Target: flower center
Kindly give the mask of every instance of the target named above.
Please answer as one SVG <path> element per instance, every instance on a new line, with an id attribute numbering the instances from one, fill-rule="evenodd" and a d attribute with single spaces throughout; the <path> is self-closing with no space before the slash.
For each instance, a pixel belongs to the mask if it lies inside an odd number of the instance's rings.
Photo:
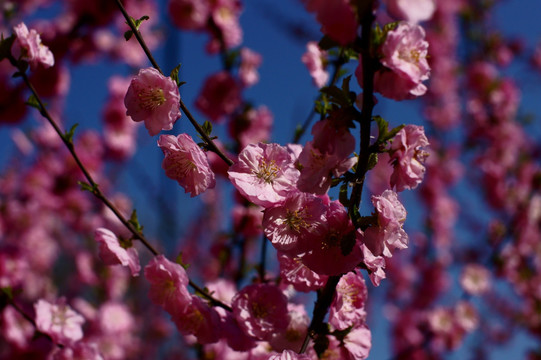
<path id="1" fill-rule="evenodd" d="M 160 88 L 145 88 L 138 92 L 138 96 L 140 100 L 140 105 L 143 109 L 148 110 L 153 110 L 164 104 L 166 100 L 164 94 L 163 90 Z"/>
<path id="2" fill-rule="evenodd" d="M 308 223 L 305 220 L 303 216 L 304 214 L 304 210 L 297 210 L 293 211 L 287 210 L 285 221 L 285 225 L 286 223 L 293 231 L 298 232 L 300 228 L 305 228 L 309 227 Z"/>
<path id="3" fill-rule="evenodd" d="M 267 164 L 266 160 L 262 159 L 260 162 L 259 167 L 257 172 L 254 172 L 256 176 L 260 179 L 261 179 L 267 183 L 272 184 L 273 180 L 277 177 L 279 170 L 274 160 Z"/>

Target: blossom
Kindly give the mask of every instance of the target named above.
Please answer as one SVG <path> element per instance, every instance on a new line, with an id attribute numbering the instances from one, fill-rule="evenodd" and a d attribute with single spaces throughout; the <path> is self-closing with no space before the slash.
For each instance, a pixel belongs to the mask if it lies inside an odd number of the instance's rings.
<path id="1" fill-rule="evenodd" d="M 190 334 L 196 336 L 199 343 L 204 344 L 213 343 L 219 340 L 220 335 L 220 318 L 216 310 L 208 305 L 200 298 L 198 296 L 192 295 L 191 300 L 183 309 L 172 314 L 172 319 L 180 332 L 187 335 Z"/>
<path id="2" fill-rule="evenodd" d="M 144 270 L 145 278 L 149 281 L 150 285 L 149 298 L 155 304 L 163 307 L 168 312 L 173 315 L 184 310 L 184 309 L 191 301 L 191 296 L 188 291 L 187 287 L 189 280 L 185 270 L 181 265 L 171 262 L 162 255 L 158 255 L 151 260 Z"/>
<path id="3" fill-rule="evenodd" d="M 83 317 L 66 304 L 64 299 L 60 299 L 55 303 L 50 303 L 46 300 L 40 299 L 33 305 L 36 313 L 36 317 L 35 321 L 37 330 L 50 336 L 54 343 L 58 344 L 67 345 L 82 339 L 83 336 L 82 325 L 85 321 Z"/>
<path id="4" fill-rule="evenodd" d="M 381 256 L 392 257 L 391 248 L 397 248 L 402 249 L 407 248 L 408 241 L 408 237 L 406 233 L 403 229 L 403 224 L 406 218 L 406 211 L 404 207 L 400 202 L 396 193 L 391 190 L 385 190 L 380 196 L 372 196 L 372 202 L 376 210 L 377 218 L 377 226 L 372 226 L 365 230 L 363 241 L 375 256 Z"/>
<path id="5" fill-rule="evenodd" d="M 310 236 L 304 244 L 304 252 L 300 257 L 301 261 L 309 268 L 313 271 L 319 274 L 330 275 L 337 275 L 348 272 L 356 267 L 362 261 L 362 254 L 360 248 L 360 242 L 356 235 L 355 229 L 344 206 L 337 200 L 329 203 L 326 208 L 325 217 L 326 221 L 322 223 L 318 230 L 318 233 Z"/>
<path id="6" fill-rule="evenodd" d="M 329 73 L 325 69 L 325 63 L 327 55 L 326 51 L 320 49 L 315 41 L 311 41 L 306 44 L 307 51 L 303 54 L 301 59 L 302 61 L 308 69 L 315 85 L 319 88 L 323 87 L 327 82 L 329 78 Z"/>
<path id="7" fill-rule="evenodd" d="M 277 144 L 266 144 L 261 143 L 246 146 L 239 155 L 238 160 L 235 164 L 231 166 L 228 172 L 229 177 L 233 184 L 242 195 L 255 204 L 266 208 L 284 202 L 288 193 L 295 190 L 295 185 L 299 175 L 299 171 L 293 167 L 293 161 L 287 149 Z"/>
<path id="8" fill-rule="evenodd" d="M 181 134 L 176 137 L 172 135 L 161 135 L 158 141 L 158 145 L 162 150 L 165 156 L 162 163 L 162 167 L 168 177 L 176 181 L 184 188 L 186 193 L 190 193 L 192 198 L 210 188 L 214 188 L 215 184 L 215 175 L 211 169 L 206 155 L 188 134 Z"/>
<path id="9" fill-rule="evenodd" d="M 279 354 L 274 354 L 269 357 L 268 360 L 307 360 L 311 359 L 308 355 L 304 354 L 299 354 L 291 350 L 285 350 L 281 351 L 283 352 Z"/>
<path id="10" fill-rule="evenodd" d="M 240 51 L 241 62 L 239 68 L 239 77 L 242 83 L 246 87 L 251 86 L 255 84 L 259 81 L 259 74 L 256 69 L 261 65 L 262 59 L 260 54 L 249 49 L 244 47 Z"/>
<path id="11" fill-rule="evenodd" d="M 174 124 L 181 115 L 179 108 L 180 96 L 176 83 L 169 77 L 165 77 L 157 70 L 153 68 L 146 68 L 140 70 L 137 76 L 132 79 L 124 100 L 125 105 L 127 110 L 126 115 L 130 116 L 136 122 L 144 121 L 146 128 L 151 136 L 157 135 L 162 130 L 171 130 Z"/>
<path id="12" fill-rule="evenodd" d="M 14 27 L 14 31 L 16 36 L 16 47 L 13 52 L 19 52 L 21 57 L 29 62 L 30 66 L 34 69 L 41 63 L 44 67 L 50 67 L 54 65 L 54 56 L 47 46 L 43 45 L 39 34 L 33 29 L 29 30 L 23 22 Z"/>
<path id="13" fill-rule="evenodd" d="M 423 126 L 410 125 L 406 126 L 397 133 L 392 142 L 390 152 L 390 161 L 394 168 L 391 178 L 390 183 L 399 192 L 405 189 L 414 189 L 423 179 L 425 170 L 424 163 L 428 153 L 420 148 L 430 145 L 425 135 Z"/>
<path id="14" fill-rule="evenodd" d="M 314 291 L 324 286 L 329 276 L 318 274 L 310 269 L 305 265 L 304 265 L 299 257 L 291 257 L 281 252 L 278 252 L 278 259 L 280 267 L 280 274 L 283 281 L 288 284 L 292 284 L 296 291 L 307 292 Z"/>
<path id="15" fill-rule="evenodd" d="M 320 198 L 311 194 L 298 192 L 296 193 L 291 193 L 282 204 L 266 209 L 264 213 L 263 224 L 264 233 L 276 249 L 285 253 L 290 256 L 295 256 L 305 252 L 309 242 L 314 237 L 321 236 L 321 230 L 325 220 L 326 208 Z"/>
<path id="16" fill-rule="evenodd" d="M 80 359 L 89 360 L 104 360 L 104 357 L 100 353 L 95 343 L 88 343 L 81 341 L 79 341 L 71 345 L 61 348 L 55 347 L 52 352 L 47 359 L 50 360 L 82 360 Z"/>
<path id="17" fill-rule="evenodd" d="M 257 108 L 251 108 L 247 110 L 240 115 L 235 117 L 230 123 L 229 130 L 232 137 L 238 140 L 240 148 L 242 149 L 249 145 L 249 144 L 268 141 L 271 132 L 273 121 L 273 115 L 269 109 L 265 106 L 261 106 Z"/>
<path id="18" fill-rule="evenodd" d="M 204 114 L 214 121 L 218 122 L 223 119 L 224 115 L 231 115 L 242 102 L 240 85 L 234 77 L 225 71 L 221 71 L 207 78 L 199 95 L 194 105 Z"/>
<path id="19" fill-rule="evenodd" d="M 371 281 L 374 286 L 379 286 L 381 281 L 387 277 L 384 270 L 386 264 L 384 256 L 375 256 L 365 244 L 361 244 L 361 250 L 363 254 L 363 261 L 369 271 L 369 276 Z"/>
<path id="20" fill-rule="evenodd" d="M 174 25 L 184 30 L 196 30 L 203 29 L 206 25 L 208 21 L 208 17 L 210 16 L 210 5 L 208 1 L 194 0 L 170 0 L 168 6 L 171 19 Z"/>
<path id="21" fill-rule="evenodd" d="M 347 334 L 343 341 L 345 347 L 349 353 L 349 358 L 355 360 L 363 360 L 368 358 L 372 343 L 371 333 L 369 329 L 364 325 L 363 326 L 355 327 Z"/>
<path id="22" fill-rule="evenodd" d="M 484 267 L 480 265 L 474 264 L 467 264 L 463 270 L 460 276 L 460 284 L 467 293 L 471 295 L 481 295 L 485 293 L 489 290 L 491 286 L 490 279 L 490 272 Z"/>
<path id="23" fill-rule="evenodd" d="M 303 304 L 294 304 L 288 303 L 288 319 L 289 324 L 285 330 L 275 333 L 269 341 L 269 343 L 275 351 L 281 351 L 285 349 L 300 349 L 307 332 L 310 320 Z"/>
<path id="24" fill-rule="evenodd" d="M 120 264 L 123 266 L 129 266 L 133 277 L 138 276 L 141 269 L 137 250 L 133 247 L 124 248 L 119 242 L 119 240 L 113 232 L 104 228 L 97 228 L 94 235 L 96 241 L 99 245 L 99 258 L 107 265 L 115 265 Z"/>
<path id="25" fill-rule="evenodd" d="M 275 333 L 286 329 L 288 322 L 287 299 L 277 286 L 266 284 L 253 284 L 245 287 L 240 292 L 236 294 L 232 301 L 233 315 L 242 329 L 249 335 L 262 340 L 270 338 Z"/>
<path id="26" fill-rule="evenodd" d="M 407 21 L 411 23 L 416 23 L 430 19 L 436 10 L 436 5 L 435 0 L 385 0 L 388 12 L 396 18 Z"/>
<path id="27" fill-rule="evenodd" d="M 352 42 L 356 38 L 358 25 L 356 19 L 355 14 L 348 0 L 335 0 L 331 1 L 311 0 L 303 0 L 306 4 L 307 11 L 315 12 L 317 21 L 321 24 L 321 31 L 337 42 L 341 45 L 346 45 Z"/>
<path id="28" fill-rule="evenodd" d="M 330 307 L 329 322 L 335 329 L 343 330 L 353 326 L 358 326 L 364 323 L 366 319 L 367 313 L 365 309 L 365 304 L 367 297 L 367 288 L 361 273 L 357 271 L 355 272 L 350 272 L 341 277 L 336 288 L 336 294 Z"/>

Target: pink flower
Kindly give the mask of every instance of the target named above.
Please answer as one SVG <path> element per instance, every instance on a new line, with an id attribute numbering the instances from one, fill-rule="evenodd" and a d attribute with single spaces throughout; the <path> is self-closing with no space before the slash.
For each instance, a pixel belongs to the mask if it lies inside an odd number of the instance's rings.
<path id="1" fill-rule="evenodd" d="M 385 258 L 382 256 L 374 256 L 368 247 L 364 244 L 361 245 L 361 250 L 363 254 L 363 261 L 369 271 L 369 276 L 373 285 L 375 286 L 379 286 L 381 281 L 387 277 L 384 270 L 385 266 Z"/>
<path id="2" fill-rule="evenodd" d="M 217 1 L 212 1 L 212 19 L 220 31 L 219 35 L 221 39 L 216 38 L 216 34 L 213 34 L 214 37 L 208 45 L 207 49 L 211 54 L 221 50 L 224 45 L 227 50 L 242 44 L 243 34 L 242 29 L 239 23 L 239 18 L 242 11 L 242 4 L 240 0 L 219 0 Z"/>
<path id="3" fill-rule="evenodd" d="M 357 28 L 358 26 L 355 15 L 349 1 L 347 0 L 335 0 L 331 1 L 317 0 L 303 0 L 306 4 L 307 9 L 312 12 L 315 12 L 317 20 L 321 25 L 321 31 L 336 41 L 341 45 L 346 45 L 352 42 L 357 37 Z"/>
<path id="4" fill-rule="evenodd" d="M 99 245 L 99 258 L 107 265 L 115 265 L 120 264 L 123 266 L 129 266 L 133 277 L 138 276 L 141 269 L 137 250 L 133 247 L 124 248 L 119 242 L 119 240 L 114 233 L 107 229 L 103 228 L 97 228 L 94 235 L 96 241 Z"/>
<path id="5" fill-rule="evenodd" d="M 161 135 L 158 141 L 158 145 L 162 150 L 165 156 L 162 163 L 162 167 L 168 177 L 176 181 L 184 188 L 186 193 L 190 193 L 192 197 L 196 196 L 210 188 L 214 188 L 215 184 L 215 176 L 210 167 L 207 156 L 188 134 L 181 134 L 176 137 L 172 135 Z"/>
<path id="6" fill-rule="evenodd" d="M 396 18 L 401 20 L 405 20 L 411 23 L 416 23 L 430 19 L 436 10 L 436 5 L 435 0 L 386 0 L 387 9 L 390 14 Z"/>
<path id="7" fill-rule="evenodd" d="M 381 48 L 381 52 L 383 56 L 381 63 L 401 77 L 410 81 L 416 85 L 429 78 L 430 68 L 426 59 L 427 55 L 428 43 L 425 39 L 425 33 L 422 27 L 405 22 L 401 22 L 395 29 L 388 32 L 384 43 Z"/>
<path id="8" fill-rule="evenodd" d="M 300 304 L 299 305 L 290 303 L 288 306 L 288 313 L 289 323 L 285 331 L 275 333 L 269 341 L 270 344 L 275 351 L 281 351 L 285 349 L 301 349 L 305 337 L 310 323 L 310 319 L 307 314 L 304 305 Z"/>
<path id="9" fill-rule="evenodd" d="M 311 41 L 306 44 L 307 51 L 303 55 L 301 59 L 302 61 L 308 69 L 315 85 L 319 88 L 325 86 L 329 78 L 329 73 L 324 69 L 327 56 L 327 52 L 320 49 L 315 41 Z"/>
<path id="10" fill-rule="evenodd" d="M 47 359 L 50 360 L 104 360 L 104 357 L 100 353 L 96 344 L 79 341 L 80 342 L 62 348 L 56 347 L 52 352 Z"/>
<path id="11" fill-rule="evenodd" d="M 486 268 L 480 265 L 476 264 L 467 264 L 463 270 L 460 276 L 460 284 L 467 293 L 471 295 L 481 295 L 487 292 L 491 288 L 490 273 Z"/>
<path id="12" fill-rule="evenodd" d="M 41 299 L 34 304 L 34 308 L 36 313 L 36 317 L 35 321 L 37 330 L 48 335 L 52 338 L 53 342 L 57 344 L 68 345 L 79 340 L 83 337 L 82 325 L 85 321 L 83 317 L 66 305 L 64 299 L 60 299 L 55 303 L 50 303 L 45 300 Z"/>
<path id="13" fill-rule="evenodd" d="M 233 184 L 242 195 L 255 204 L 266 208 L 284 202 L 288 192 L 296 190 L 295 186 L 300 172 L 294 168 L 292 159 L 287 149 L 277 144 L 266 144 L 260 143 L 249 145 L 243 149 L 239 155 L 238 160 L 230 169 L 228 173 L 230 179 Z"/>
<path id="14" fill-rule="evenodd" d="M 172 315 L 182 311 L 191 301 L 191 296 L 187 288 L 189 280 L 185 270 L 181 265 L 171 262 L 162 255 L 158 255 L 151 260 L 144 270 L 145 277 L 150 283 L 149 297 L 154 304 L 161 306 Z"/>
<path id="15" fill-rule="evenodd" d="M 43 45 L 39 34 L 33 29 L 29 30 L 23 22 L 14 27 L 14 31 L 16 36 L 16 46 L 14 49 L 14 55 L 19 56 L 28 61 L 33 70 L 41 63 L 44 67 L 50 67 L 54 65 L 54 56 L 47 46 Z"/>
<path id="16" fill-rule="evenodd" d="M 365 322 L 367 314 L 365 308 L 365 304 L 367 297 L 367 288 L 361 273 L 357 271 L 355 272 L 350 272 L 342 276 L 336 287 L 336 294 L 331 305 L 329 317 L 329 322 L 335 329 L 342 330 L 352 327 L 357 327 Z"/>
<path id="17" fill-rule="evenodd" d="M 368 358 L 371 347 L 371 333 L 369 329 L 364 325 L 359 327 L 354 327 L 346 336 L 343 341 L 345 347 L 349 353 L 350 359 L 357 360 L 363 360 Z"/>
<path id="18" fill-rule="evenodd" d="M 290 256 L 296 256 L 305 252 L 311 240 L 315 237 L 321 236 L 322 227 L 325 221 L 326 208 L 319 197 L 306 193 L 296 192 L 298 193 L 290 193 L 283 204 L 271 208 L 267 208 L 264 213 L 263 224 L 264 233 L 276 249 L 285 253 Z"/>
<path id="19" fill-rule="evenodd" d="M 280 275 L 286 284 L 292 284 L 296 291 L 307 292 L 314 291 L 324 286 L 328 278 L 326 275 L 320 275 L 311 270 L 301 262 L 301 259 L 297 257 L 291 257 L 278 251 L 278 257 L 280 268 Z"/>
<path id="20" fill-rule="evenodd" d="M 260 54 L 253 51 L 248 48 L 243 48 L 240 50 L 241 62 L 239 69 L 239 77 L 242 83 L 246 87 L 252 86 L 259 81 L 259 74 L 256 69 L 262 64 L 262 58 Z"/>
<path id="21" fill-rule="evenodd" d="M 231 115 L 242 102 L 241 93 L 241 87 L 232 75 L 225 71 L 221 71 L 207 78 L 199 95 L 194 105 L 204 114 L 214 121 L 218 122 L 223 119 L 224 115 Z"/>
<path id="22" fill-rule="evenodd" d="M 234 118 L 230 123 L 229 131 L 232 137 L 237 139 L 241 149 L 245 148 L 246 146 L 260 142 L 267 142 L 270 137 L 273 121 L 273 116 L 269 109 L 265 106 L 261 106 L 257 108 L 250 108 L 242 114 Z"/>
<path id="23" fill-rule="evenodd" d="M 392 142 L 390 152 L 391 157 L 390 160 L 394 168 L 393 174 L 391 176 L 391 186 L 395 187 L 398 192 L 408 189 L 414 189 L 423 180 L 425 169 L 424 162 L 429 153 L 419 148 L 429 145 L 422 126 L 408 125 L 397 133 Z"/>
<path id="24" fill-rule="evenodd" d="M 5 341 L 16 346 L 17 348 L 24 349 L 28 346 L 34 334 L 34 328 L 31 323 L 20 314 L 14 307 L 7 305 L 2 312 L 0 323 L 2 324 L 0 331 L 0 333 Z"/>
<path id="25" fill-rule="evenodd" d="M 184 30 L 199 30 L 205 28 L 208 21 L 208 17 L 210 16 L 210 5 L 208 1 L 198 0 L 170 0 L 168 5 L 170 17 L 174 25 Z"/>
<path id="26" fill-rule="evenodd" d="M 208 305 L 200 298 L 198 296 L 192 295 L 191 300 L 183 309 L 172 314 L 172 319 L 180 332 L 186 335 L 191 334 L 195 336 L 200 344 L 204 344 L 213 343 L 219 340 L 221 333 L 220 318 L 216 310 Z"/>
<path id="27" fill-rule="evenodd" d="M 302 262 L 313 271 L 319 274 L 328 275 L 337 275 L 348 272 L 356 267 L 362 260 L 362 254 L 360 248 L 360 243 L 357 239 L 355 229 L 344 206 L 338 201 L 332 201 L 328 206 L 326 210 L 325 217 L 326 221 L 322 223 L 317 235 L 315 234 L 310 236 L 309 241 L 306 241 L 304 252 L 300 257 Z"/>
<path id="28" fill-rule="evenodd" d="M 287 298 L 277 286 L 266 284 L 255 284 L 244 287 L 233 299 L 232 304 L 234 316 L 241 328 L 249 335 L 262 340 L 270 338 L 274 333 L 285 330 L 288 324 Z"/>
<path id="29" fill-rule="evenodd" d="M 151 136 L 157 135 L 161 130 L 171 130 L 174 124 L 181 115 L 179 108 L 180 95 L 176 83 L 169 77 L 165 77 L 157 70 L 153 68 L 140 69 L 137 76 L 132 79 L 124 100 L 125 105 L 127 109 L 126 114 L 132 118 L 136 122 L 143 121 L 148 131 Z"/>
<path id="30" fill-rule="evenodd" d="M 282 350 L 284 351 L 280 354 L 275 354 L 270 356 L 267 360 L 309 360 L 311 359 L 308 355 L 304 354 L 299 354 L 291 350 Z"/>

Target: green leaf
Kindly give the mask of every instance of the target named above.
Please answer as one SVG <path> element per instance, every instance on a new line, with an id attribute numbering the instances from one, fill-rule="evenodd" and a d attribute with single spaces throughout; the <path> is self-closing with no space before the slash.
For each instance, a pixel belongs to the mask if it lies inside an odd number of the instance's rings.
<path id="1" fill-rule="evenodd" d="M 329 96 L 329 101 L 342 107 L 347 107 L 351 106 L 352 103 L 348 93 L 346 93 L 339 88 L 335 86 L 332 86 L 328 87 L 323 87 L 320 91 L 325 94 Z"/>
<path id="2" fill-rule="evenodd" d="M 397 133 L 405 127 L 405 125 L 403 124 L 394 128 L 389 132 L 387 133 L 385 138 L 384 141 L 390 140 L 391 139 L 395 137 Z"/>
<path id="3" fill-rule="evenodd" d="M 347 94 L 349 94 L 350 90 L 349 84 L 351 79 L 351 75 L 350 75 L 343 79 L 342 84 L 342 91 Z"/>
<path id="4" fill-rule="evenodd" d="M 133 31 L 131 30 L 126 30 L 128 31 L 124 32 L 124 35 L 123 35 L 126 41 L 129 41 L 133 35 Z"/>
<path id="5" fill-rule="evenodd" d="M 388 129 L 388 122 L 385 120 L 380 116 L 374 116 L 373 119 L 376 123 L 378 127 L 378 137 L 377 141 L 380 142 L 385 141 L 381 139 L 383 139 L 387 133 Z"/>
<path id="6" fill-rule="evenodd" d="M 209 121 L 205 121 L 202 127 L 203 130 L 206 135 L 210 136 L 212 132 L 212 125 Z"/>
<path id="7" fill-rule="evenodd" d="M 180 63 L 171 71 L 170 76 L 175 82 L 177 85 L 178 88 L 181 84 L 179 80 L 179 72 L 181 65 Z"/>
<path id="8" fill-rule="evenodd" d="M 139 28 L 143 21 L 145 21 L 149 19 L 149 16 L 145 15 L 138 19 L 134 19 L 134 18 L 130 16 L 130 20 L 134 25 L 137 30 L 139 30 Z M 127 42 L 133 35 L 133 31 L 130 29 L 124 33 L 124 37 Z M 127 20 L 126 23 L 129 27 L 129 24 Z"/>
<path id="9" fill-rule="evenodd" d="M 131 214 L 130 218 L 128 221 L 135 229 L 138 233 L 141 233 L 143 229 L 138 220 L 136 210 L 134 209 Z"/>
<path id="10" fill-rule="evenodd" d="M 93 186 L 83 181 L 78 181 L 78 185 L 79 184 L 82 191 L 88 191 L 92 193 L 93 193 L 97 190 L 96 187 Z"/>
<path id="11" fill-rule="evenodd" d="M 11 287 L 2 287 L 1 289 L 0 287 L 1 292 L 10 300 L 13 300 L 13 291 Z"/>
<path id="12" fill-rule="evenodd" d="M 181 251 L 177 256 L 175 260 L 176 263 L 180 265 L 186 270 L 190 267 L 190 265 L 186 263 L 184 263 L 183 258 L 183 254 Z"/>
<path id="13" fill-rule="evenodd" d="M 28 99 L 25 103 L 26 104 L 37 109 L 41 111 L 41 107 L 37 99 L 34 95 L 35 94 L 31 94 Z"/>
<path id="14" fill-rule="evenodd" d="M 67 143 L 72 144 L 73 144 L 73 138 L 76 127 L 77 129 L 78 123 L 75 123 L 70 129 L 70 130 L 65 132 L 63 136 L 63 137 Z"/>
<path id="15" fill-rule="evenodd" d="M 377 153 L 370 153 L 368 160 L 367 169 L 367 170 L 371 170 L 372 169 L 377 165 L 378 161 L 378 157 Z"/>

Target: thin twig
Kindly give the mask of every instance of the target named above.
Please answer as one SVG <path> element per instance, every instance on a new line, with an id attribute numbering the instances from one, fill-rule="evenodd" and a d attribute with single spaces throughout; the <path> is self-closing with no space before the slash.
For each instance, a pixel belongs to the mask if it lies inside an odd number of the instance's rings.
<path id="1" fill-rule="evenodd" d="M 183 102 L 180 98 L 179 104 L 182 111 L 186 116 L 199 134 L 203 139 L 210 150 L 214 152 L 224 161 L 230 166 L 235 163 L 224 154 L 206 133 L 201 126 L 195 119 Z M 126 21 L 137 40 L 154 68 L 159 71 L 163 75 L 165 75 L 159 66 L 145 42 L 142 36 L 136 27 L 133 21 L 122 4 L 120 0 L 115 0 Z"/>

